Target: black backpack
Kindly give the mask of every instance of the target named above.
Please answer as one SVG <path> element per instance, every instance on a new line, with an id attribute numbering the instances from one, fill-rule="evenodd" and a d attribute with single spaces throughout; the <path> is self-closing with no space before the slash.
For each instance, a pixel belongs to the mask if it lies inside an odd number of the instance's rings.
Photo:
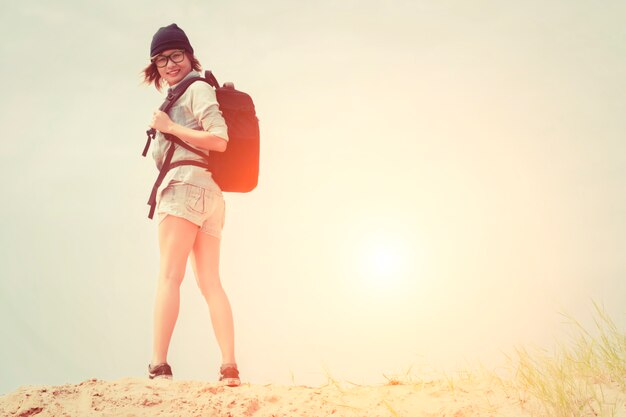
<path id="1" fill-rule="evenodd" d="M 183 165 L 193 165 L 205 168 L 212 173 L 213 178 L 224 192 L 250 192 L 256 187 L 258 182 L 260 139 L 259 126 L 255 111 L 254 103 L 249 95 L 235 89 L 233 83 L 226 83 L 220 87 L 217 80 L 211 71 L 205 71 L 205 77 L 193 77 L 185 80 L 169 93 L 164 102 L 159 109 L 167 113 L 172 106 L 193 82 L 200 81 L 206 82 L 215 88 L 218 103 L 227 126 L 229 139 L 226 151 L 222 152 L 211 152 L 209 156 L 194 148 L 175 136 L 165 133 L 165 137 L 170 143 L 163 165 L 153 187 L 148 203 L 150 207 L 149 218 L 152 219 L 156 204 L 156 193 L 166 174 L 170 169 Z M 202 157 L 205 162 L 186 160 L 171 162 L 174 152 L 178 145 Z M 154 129 L 147 130 L 148 138 L 142 154 L 145 158 L 150 144 L 156 133 Z"/>

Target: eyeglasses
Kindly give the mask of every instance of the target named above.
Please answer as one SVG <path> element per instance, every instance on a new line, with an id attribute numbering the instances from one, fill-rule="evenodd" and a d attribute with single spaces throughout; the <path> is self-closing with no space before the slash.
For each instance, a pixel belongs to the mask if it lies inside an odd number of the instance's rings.
<path id="1" fill-rule="evenodd" d="M 179 63 L 183 61 L 185 56 L 184 50 L 178 50 L 169 55 L 159 55 L 151 59 L 151 62 L 155 63 L 156 67 L 162 68 L 166 66 L 170 59 L 173 63 Z"/>

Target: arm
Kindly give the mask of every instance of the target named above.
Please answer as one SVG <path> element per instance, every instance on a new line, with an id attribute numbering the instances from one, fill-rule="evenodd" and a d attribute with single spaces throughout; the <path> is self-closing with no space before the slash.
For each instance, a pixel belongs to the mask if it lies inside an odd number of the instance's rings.
<path id="1" fill-rule="evenodd" d="M 152 122 L 149 126 L 161 132 L 173 135 L 188 143 L 193 146 L 210 151 L 222 152 L 226 150 L 227 144 L 227 140 L 218 136 L 216 136 L 206 131 L 191 129 L 173 122 L 167 114 L 161 111 L 155 111 Z"/>

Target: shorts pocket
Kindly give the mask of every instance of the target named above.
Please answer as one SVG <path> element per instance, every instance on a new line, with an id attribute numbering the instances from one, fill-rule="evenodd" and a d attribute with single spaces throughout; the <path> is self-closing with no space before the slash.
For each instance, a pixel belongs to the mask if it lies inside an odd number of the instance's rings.
<path id="1" fill-rule="evenodd" d="M 203 188 L 188 184 L 187 184 L 186 207 L 191 211 L 199 214 L 203 214 L 206 212 L 207 206 L 205 191 Z"/>

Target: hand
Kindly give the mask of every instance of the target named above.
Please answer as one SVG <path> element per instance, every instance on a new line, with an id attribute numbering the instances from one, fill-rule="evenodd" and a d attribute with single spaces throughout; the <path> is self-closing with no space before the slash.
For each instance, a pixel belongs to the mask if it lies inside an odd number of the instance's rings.
<path id="1" fill-rule="evenodd" d="M 150 127 L 155 129 L 163 133 L 169 133 L 172 127 L 173 123 L 168 114 L 162 111 L 158 110 L 154 112 L 152 120 Z"/>

